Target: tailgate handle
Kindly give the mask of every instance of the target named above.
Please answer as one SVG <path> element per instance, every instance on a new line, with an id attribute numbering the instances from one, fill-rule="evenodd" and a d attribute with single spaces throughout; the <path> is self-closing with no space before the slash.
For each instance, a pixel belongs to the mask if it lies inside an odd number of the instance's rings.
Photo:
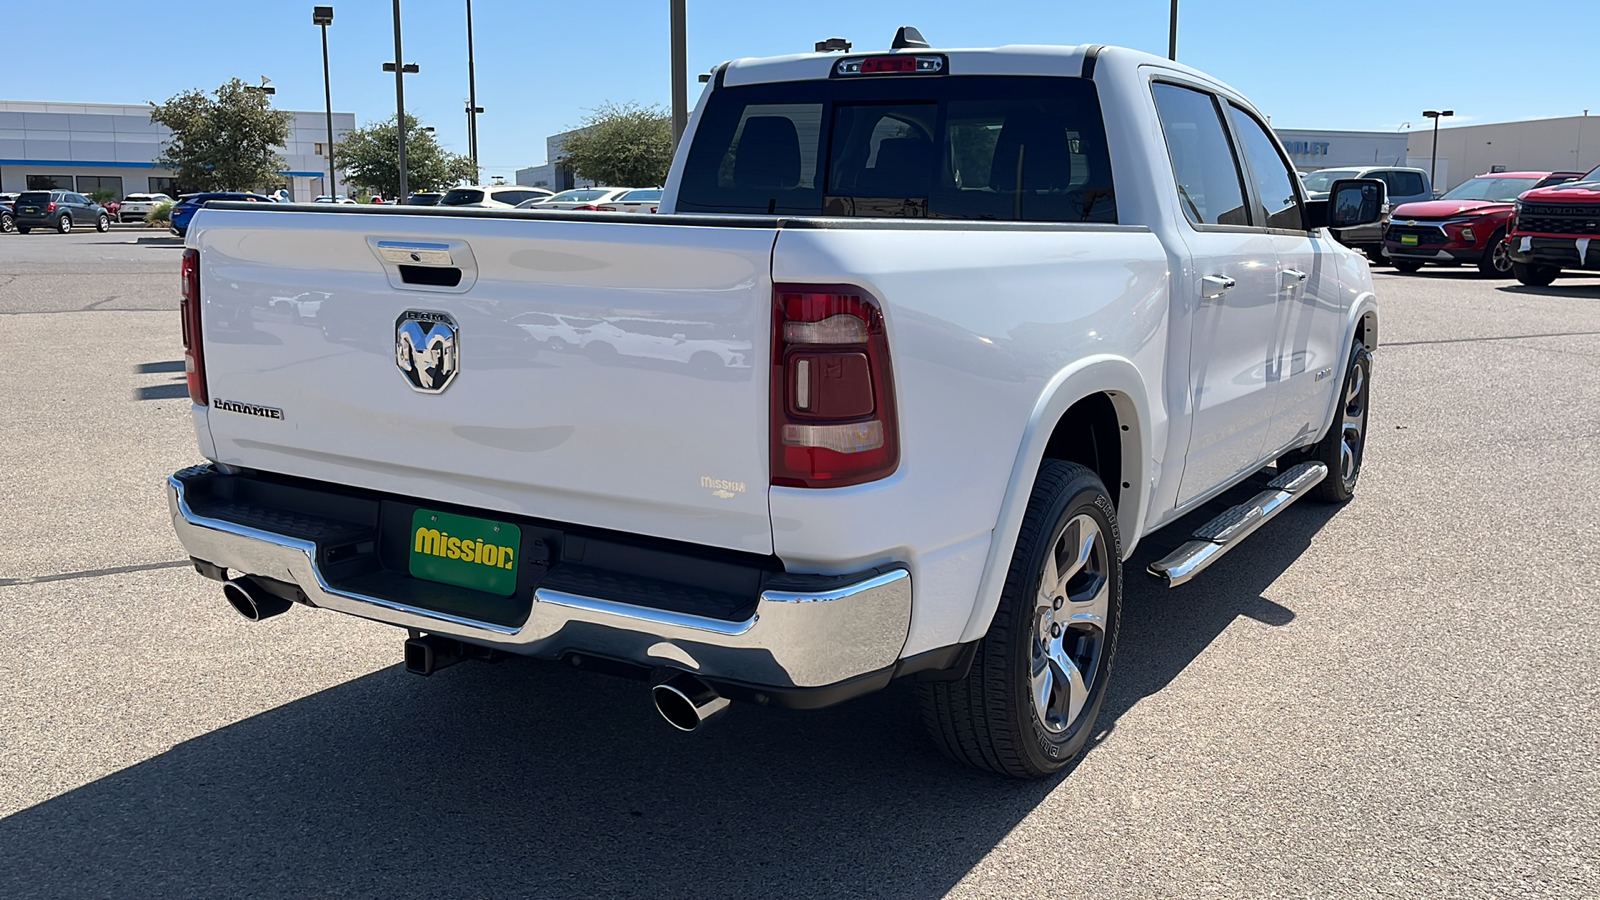
<path id="1" fill-rule="evenodd" d="M 459 268 L 400 264 L 398 268 L 402 281 L 407 284 L 436 287 L 454 287 L 460 284 L 463 275 Z"/>
<path id="2" fill-rule="evenodd" d="M 367 236 L 366 240 L 371 250 L 382 266 L 390 286 L 400 290 L 464 293 L 471 290 L 479 274 L 475 257 L 467 242 L 460 239 L 437 239 Z"/>

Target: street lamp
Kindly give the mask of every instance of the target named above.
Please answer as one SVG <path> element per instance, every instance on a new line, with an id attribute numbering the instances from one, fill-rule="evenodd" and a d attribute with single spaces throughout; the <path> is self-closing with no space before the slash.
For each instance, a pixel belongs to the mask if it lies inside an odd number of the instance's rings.
<path id="1" fill-rule="evenodd" d="M 469 155 L 474 167 L 473 184 L 480 184 L 480 174 L 478 168 L 476 147 L 477 147 L 476 115 L 485 112 L 484 108 L 473 104 L 473 98 L 469 97 L 463 101 L 468 121 Z"/>
<path id="2" fill-rule="evenodd" d="M 467 47 L 469 75 L 469 95 L 466 102 L 466 112 L 468 119 L 469 156 L 474 167 L 474 184 L 479 180 L 477 132 L 476 127 L 476 115 L 485 111 L 476 103 L 475 84 L 475 69 L 473 45 L 472 0 L 466 0 Z"/>
<path id="3" fill-rule="evenodd" d="M 403 76 L 421 71 L 416 64 L 403 64 L 403 56 L 401 30 L 401 15 L 400 0 L 393 0 L 393 22 L 395 49 L 395 61 L 383 64 L 383 70 L 395 72 L 396 86 L 398 152 L 399 197 L 402 202 L 409 195 L 406 156 L 406 127 L 403 92 Z"/>
<path id="4" fill-rule="evenodd" d="M 1439 122 L 1441 118 L 1454 116 L 1453 110 L 1438 111 L 1434 110 L 1423 111 L 1425 117 L 1433 120 L 1432 152 L 1430 162 L 1430 185 L 1433 185 L 1433 189 L 1438 190 L 1436 185 L 1437 137 Z"/>
<path id="5" fill-rule="evenodd" d="M 1176 61 L 1176 48 L 1178 24 L 1178 0 L 1171 0 L 1170 9 L 1169 42 L 1169 59 Z"/>
<path id="6" fill-rule="evenodd" d="M 325 103 L 327 134 L 328 171 L 329 177 L 327 194 L 337 198 L 334 150 L 334 133 L 331 109 L 331 83 L 327 37 L 327 27 L 333 23 L 334 10 L 332 6 L 313 6 L 313 24 L 320 27 L 321 31 L 324 68 L 325 90 Z"/>
<path id="7" fill-rule="evenodd" d="M 686 43 L 686 0 L 670 0 L 671 86 L 672 118 L 672 148 L 675 154 L 680 139 L 686 127 L 688 113 L 687 108 Z"/>

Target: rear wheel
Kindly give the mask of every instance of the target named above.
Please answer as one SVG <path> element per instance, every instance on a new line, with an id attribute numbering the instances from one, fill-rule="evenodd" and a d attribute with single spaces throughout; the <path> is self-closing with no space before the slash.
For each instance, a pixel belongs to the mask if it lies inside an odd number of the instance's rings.
<path id="1" fill-rule="evenodd" d="M 63 214 L 58 220 L 57 228 L 58 232 L 64 234 L 68 233 L 72 230 L 73 224 L 70 215 Z"/>
<path id="2" fill-rule="evenodd" d="M 1505 231 L 1501 229 L 1496 231 L 1491 237 L 1483 258 L 1477 263 L 1481 274 L 1488 277 L 1508 277 L 1512 275 L 1512 263 L 1509 253 L 1509 243 L 1506 238 Z"/>
<path id="3" fill-rule="evenodd" d="M 1402 273 L 1413 274 L 1419 271 L 1423 267 L 1424 263 L 1413 260 L 1395 259 L 1391 257 L 1392 263 L 1395 269 Z"/>
<path id="4" fill-rule="evenodd" d="M 1513 276 L 1522 284 L 1529 286 L 1543 287 L 1551 285 L 1558 275 L 1560 270 L 1553 266 L 1528 264 L 1513 262 L 1512 267 Z"/>
<path id="5" fill-rule="evenodd" d="M 16 229 L 14 218 L 8 213 L 0 212 L 0 233 L 4 233 L 8 234 L 14 232 Z"/>
<path id="6" fill-rule="evenodd" d="M 1018 778 L 1041 778 L 1063 770 L 1086 748 L 1104 701 L 1119 625 L 1122 581 L 1120 536 L 1112 500 L 1096 473 L 1076 463 L 1045 461 L 1029 501 L 998 609 L 965 679 L 952 682 L 928 682 L 919 685 L 921 710 L 931 737 L 945 754 L 956 761 Z"/>
<path id="7" fill-rule="evenodd" d="M 24 235 L 29 234 L 31 230 L 31 227 L 21 226 L 17 226 L 17 232 Z"/>
<path id="8" fill-rule="evenodd" d="M 98 217 L 96 227 L 98 231 L 103 233 L 109 231 L 111 226 L 111 222 L 108 215 L 103 214 Z"/>

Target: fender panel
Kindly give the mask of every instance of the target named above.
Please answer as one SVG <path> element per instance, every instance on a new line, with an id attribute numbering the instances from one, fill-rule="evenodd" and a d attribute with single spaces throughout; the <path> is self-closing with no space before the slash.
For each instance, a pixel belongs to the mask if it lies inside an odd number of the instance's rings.
<path id="1" fill-rule="evenodd" d="M 1324 423 L 1313 443 L 1322 440 L 1331 426 L 1335 409 L 1342 393 L 1343 377 L 1350 363 L 1350 353 L 1354 340 L 1362 331 L 1361 319 L 1370 314 L 1374 322 L 1370 332 L 1371 341 L 1365 345 L 1369 353 L 1377 349 L 1377 336 L 1378 306 L 1375 294 L 1369 289 L 1357 297 L 1350 307 L 1351 312 L 1344 327 L 1344 337 L 1337 370 L 1341 378 L 1333 382 L 1333 388 L 1330 392 L 1323 418 Z"/>
<path id="2" fill-rule="evenodd" d="M 1057 374 L 1045 388 L 1035 406 L 1015 462 L 975 601 L 975 606 L 962 635 L 961 642 L 979 639 L 985 634 L 997 607 L 1022 521 L 1049 437 L 1060 419 L 1076 402 L 1096 393 L 1108 394 L 1116 410 L 1122 431 L 1122 469 L 1125 486 L 1107 485 L 1119 497 L 1118 512 L 1124 559 L 1130 555 L 1145 527 L 1147 501 L 1152 481 L 1152 414 L 1145 381 L 1134 364 L 1124 357 L 1101 355 L 1081 359 Z"/>

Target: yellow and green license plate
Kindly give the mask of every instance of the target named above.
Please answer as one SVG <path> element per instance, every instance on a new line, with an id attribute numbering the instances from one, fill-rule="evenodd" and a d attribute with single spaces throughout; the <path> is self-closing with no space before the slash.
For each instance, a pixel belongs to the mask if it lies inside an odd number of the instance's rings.
<path id="1" fill-rule="evenodd" d="M 1400 235 L 1400 244 L 1408 246 L 1416 246 L 1419 242 L 1419 236 L 1411 234 Z"/>
<path id="2" fill-rule="evenodd" d="M 413 515 L 409 569 L 412 577 L 505 596 L 514 594 L 517 581 L 517 555 L 520 551 L 520 529 L 515 525 L 418 508 Z"/>

